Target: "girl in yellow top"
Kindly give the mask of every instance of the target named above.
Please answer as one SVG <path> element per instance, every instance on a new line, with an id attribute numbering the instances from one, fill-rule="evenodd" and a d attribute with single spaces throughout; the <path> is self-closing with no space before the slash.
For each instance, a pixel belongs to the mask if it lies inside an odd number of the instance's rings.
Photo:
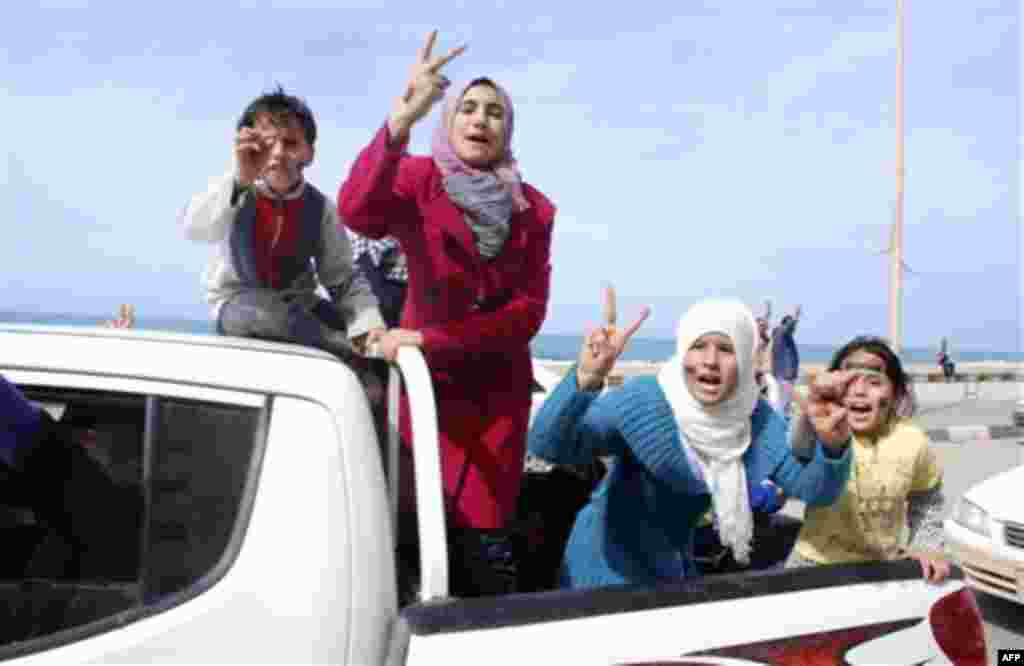
<path id="1" fill-rule="evenodd" d="M 843 403 L 853 438 L 853 462 L 845 491 L 833 505 L 818 507 L 808 507 L 798 541 L 787 563 L 787 567 L 894 559 L 912 557 L 920 562 L 924 577 L 933 582 L 942 581 L 950 572 L 949 564 L 940 554 L 943 547 L 941 516 L 943 503 L 941 467 L 925 433 L 898 412 L 908 394 L 908 381 L 899 359 L 883 339 L 859 336 L 841 348 L 833 357 L 829 370 L 859 371 L 849 385 Z M 793 445 L 798 450 L 800 426 L 794 425 Z"/>

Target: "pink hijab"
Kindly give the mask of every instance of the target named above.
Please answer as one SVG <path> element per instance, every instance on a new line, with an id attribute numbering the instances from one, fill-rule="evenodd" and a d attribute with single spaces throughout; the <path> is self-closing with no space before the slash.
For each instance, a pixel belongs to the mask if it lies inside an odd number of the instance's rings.
<path id="1" fill-rule="evenodd" d="M 490 171 L 511 195 L 516 212 L 520 212 L 529 208 L 529 204 L 523 192 L 521 177 L 511 146 L 513 130 L 513 107 L 511 99 L 505 90 L 488 78 L 480 77 L 465 85 L 457 96 L 448 96 L 443 106 L 441 119 L 434 131 L 431 148 L 433 160 L 444 177 L 457 173 L 477 175 Z M 489 85 L 496 90 L 506 112 L 505 135 L 504 139 L 505 153 L 490 170 L 475 169 L 467 165 L 458 158 L 450 140 L 450 129 L 454 114 L 466 91 L 476 85 Z"/>

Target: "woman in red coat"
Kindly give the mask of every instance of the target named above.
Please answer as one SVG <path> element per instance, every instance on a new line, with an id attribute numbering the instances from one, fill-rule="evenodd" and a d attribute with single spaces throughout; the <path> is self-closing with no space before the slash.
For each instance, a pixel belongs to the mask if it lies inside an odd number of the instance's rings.
<path id="1" fill-rule="evenodd" d="M 437 400 L 445 497 L 448 517 L 453 592 L 461 597 L 509 592 L 496 573 L 495 553 L 509 550 L 503 529 L 513 514 L 522 474 L 531 397 L 532 368 L 529 344 L 546 317 L 551 268 L 549 262 L 554 206 L 537 190 L 521 182 L 511 147 L 513 111 L 509 97 L 496 83 L 483 77 L 473 81 L 448 100 L 432 142 L 432 156 L 409 156 L 405 151 L 411 127 L 441 99 L 449 85 L 439 69 L 465 49 L 434 58 L 430 54 L 436 31 L 419 53 L 404 94 L 397 99 L 388 120 L 360 154 L 339 194 L 339 213 L 351 229 L 370 238 L 397 237 L 407 258 L 408 289 L 400 328 L 390 330 L 376 342 L 386 358 L 392 361 L 399 346 L 414 345 L 423 351 L 432 375 Z M 409 441 L 408 414 L 404 404 L 401 428 Z"/>

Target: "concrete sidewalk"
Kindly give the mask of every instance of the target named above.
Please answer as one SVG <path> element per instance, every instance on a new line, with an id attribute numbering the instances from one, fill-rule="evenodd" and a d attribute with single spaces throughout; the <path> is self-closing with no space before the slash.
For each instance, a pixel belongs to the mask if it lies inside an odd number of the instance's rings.
<path id="1" fill-rule="evenodd" d="M 1000 439 L 1020 438 L 1024 437 L 1024 429 L 1009 425 L 965 425 L 961 426 L 952 426 L 927 430 L 927 435 L 932 442 L 948 442 L 959 443 L 971 441 L 978 441 Z M 1024 441 L 1020 442 L 1024 446 Z"/>
<path id="2" fill-rule="evenodd" d="M 1024 398 L 1024 382 L 985 381 L 987 382 L 965 382 L 949 383 L 913 382 L 913 388 L 919 404 L 948 402 L 969 399 L 975 399 L 981 401 L 992 401 L 1015 400 Z"/>
<path id="3" fill-rule="evenodd" d="M 914 386 L 918 407 L 915 419 L 928 433 L 930 440 L 938 442 L 959 442 L 1024 437 L 1024 430 L 1014 425 L 1013 413 L 1016 402 L 1024 395 L 1024 384 L 1016 382 L 945 383 L 927 383 L 915 382 Z"/>

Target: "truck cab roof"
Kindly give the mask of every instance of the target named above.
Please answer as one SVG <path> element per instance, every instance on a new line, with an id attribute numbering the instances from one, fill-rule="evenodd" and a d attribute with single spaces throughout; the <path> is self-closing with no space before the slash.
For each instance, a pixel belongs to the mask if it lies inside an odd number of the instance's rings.
<path id="1" fill-rule="evenodd" d="M 353 371 L 331 354 L 320 350 L 292 344 L 223 336 L 87 327 L 0 324 L 0 366 L 12 370 L 86 373 L 126 377 L 142 380 L 169 381 L 237 391 L 300 396 L 327 403 L 341 391 L 363 391 Z"/>

